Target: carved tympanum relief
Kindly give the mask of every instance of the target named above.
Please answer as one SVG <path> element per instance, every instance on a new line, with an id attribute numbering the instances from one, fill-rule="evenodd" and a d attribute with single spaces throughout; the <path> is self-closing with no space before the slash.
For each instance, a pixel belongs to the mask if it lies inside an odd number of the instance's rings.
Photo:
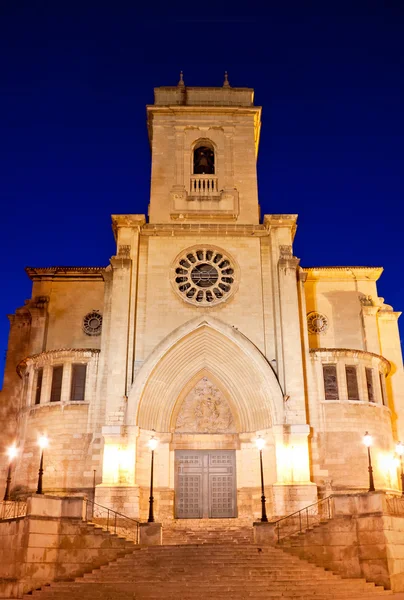
<path id="1" fill-rule="evenodd" d="M 206 377 L 203 377 L 188 394 L 185 398 L 180 409 L 176 422 L 175 431 L 183 433 L 187 432 L 210 433 L 232 433 L 236 432 L 234 420 L 229 406 L 221 391 Z"/>

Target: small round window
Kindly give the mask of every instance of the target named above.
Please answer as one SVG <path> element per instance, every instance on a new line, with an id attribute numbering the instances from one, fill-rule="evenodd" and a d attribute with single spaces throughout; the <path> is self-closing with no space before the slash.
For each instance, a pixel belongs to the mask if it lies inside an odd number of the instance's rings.
<path id="1" fill-rule="evenodd" d="M 98 311 L 94 311 L 89 313 L 84 317 L 83 322 L 83 329 L 86 334 L 91 336 L 95 336 L 100 335 L 102 327 L 102 315 Z"/>
<path id="2" fill-rule="evenodd" d="M 211 306 L 227 300 L 235 290 L 236 278 L 236 266 L 234 261 L 222 250 L 204 247 L 197 247 L 188 250 L 178 257 L 173 268 L 172 279 L 173 287 L 181 296 L 186 301 L 199 306 Z"/>

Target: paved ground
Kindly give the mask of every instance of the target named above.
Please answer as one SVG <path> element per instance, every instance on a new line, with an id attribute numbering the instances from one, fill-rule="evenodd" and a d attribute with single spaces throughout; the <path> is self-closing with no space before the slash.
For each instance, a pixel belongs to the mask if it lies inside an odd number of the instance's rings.
<path id="1" fill-rule="evenodd" d="M 402 593 L 397 593 L 389 595 L 386 596 L 386 599 L 387 600 L 387 598 L 393 600 L 404 600 L 404 592 L 400 592 Z M 374 600 L 375 598 L 374 594 L 373 596 L 369 596 L 369 600 Z"/>

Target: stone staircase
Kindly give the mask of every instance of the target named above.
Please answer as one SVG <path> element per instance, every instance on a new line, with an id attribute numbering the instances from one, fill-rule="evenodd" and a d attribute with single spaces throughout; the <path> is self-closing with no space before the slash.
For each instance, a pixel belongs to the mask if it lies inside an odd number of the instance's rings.
<path id="1" fill-rule="evenodd" d="M 253 529 L 250 520 L 230 519 L 191 519 L 177 520 L 163 524 L 163 545 L 204 544 L 244 544 L 253 543 Z"/>
<path id="2" fill-rule="evenodd" d="M 252 598 L 314 600 L 366 600 L 381 597 L 392 593 L 361 579 L 344 579 L 333 573 L 285 552 L 277 547 L 259 546 L 251 542 L 251 534 L 234 524 L 210 523 L 207 532 L 199 524 L 195 533 L 190 522 L 173 523 L 167 530 L 168 539 L 163 546 L 148 547 L 139 546 L 125 556 L 70 582 L 56 582 L 23 597 L 28 600 L 33 596 L 39 600 L 162 600 L 242 600 Z M 200 543 L 192 544 L 193 532 Z M 180 540 L 182 544 L 174 545 L 174 540 Z"/>

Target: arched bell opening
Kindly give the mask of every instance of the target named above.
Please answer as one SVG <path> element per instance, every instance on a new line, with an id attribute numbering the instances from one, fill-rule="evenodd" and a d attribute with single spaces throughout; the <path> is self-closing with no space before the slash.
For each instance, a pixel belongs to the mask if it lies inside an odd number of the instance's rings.
<path id="1" fill-rule="evenodd" d="M 205 140 L 199 140 L 194 147 L 193 152 L 193 175 L 215 175 L 215 152 L 213 144 L 209 140 L 203 139 Z"/>

